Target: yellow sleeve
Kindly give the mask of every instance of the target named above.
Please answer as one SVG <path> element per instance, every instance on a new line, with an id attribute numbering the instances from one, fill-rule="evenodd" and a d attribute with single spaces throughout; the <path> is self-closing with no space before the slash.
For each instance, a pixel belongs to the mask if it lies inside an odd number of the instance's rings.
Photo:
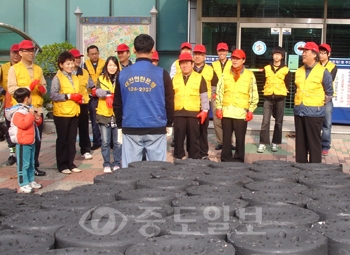
<path id="1" fill-rule="evenodd" d="M 259 96 L 257 86 L 256 79 L 254 74 L 252 74 L 252 77 L 250 89 L 249 91 L 250 97 L 249 111 L 254 112 L 254 111 L 257 107 L 257 105 L 259 101 Z"/>
<path id="2" fill-rule="evenodd" d="M 224 93 L 224 80 L 223 73 L 219 79 L 216 90 L 216 108 L 218 109 L 222 109 L 222 105 Z"/>

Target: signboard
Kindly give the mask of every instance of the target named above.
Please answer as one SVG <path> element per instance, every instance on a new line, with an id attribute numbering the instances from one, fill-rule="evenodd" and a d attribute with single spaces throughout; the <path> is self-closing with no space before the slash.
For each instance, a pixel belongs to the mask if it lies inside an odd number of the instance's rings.
<path id="1" fill-rule="evenodd" d="M 299 55 L 289 55 L 288 58 L 288 68 L 291 70 L 296 70 L 300 67 L 298 66 L 299 64 Z"/>
<path id="2" fill-rule="evenodd" d="M 265 43 L 261 41 L 257 41 L 253 44 L 252 48 L 253 52 L 257 55 L 261 55 L 265 53 L 267 48 Z"/>
<path id="3" fill-rule="evenodd" d="M 150 34 L 150 29 L 151 17 L 82 17 L 80 20 L 82 35 L 82 50 L 86 55 L 86 50 L 89 45 L 96 45 L 100 51 L 100 56 L 102 59 L 106 59 L 110 56 L 116 56 L 115 50 L 119 44 L 124 43 L 128 45 L 131 53 L 130 60 L 134 63 L 136 57 L 132 50 L 135 37 L 140 34 Z"/>
<path id="4" fill-rule="evenodd" d="M 334 98 L 333 99 L 333 103 L 334 107 L 350 107 L 350 59 L 335 58 L 331 58 L 330 61 L 337 65 L 338 69 L 336 77 L 334 83 L 334 89 L 336 94 Z"/>

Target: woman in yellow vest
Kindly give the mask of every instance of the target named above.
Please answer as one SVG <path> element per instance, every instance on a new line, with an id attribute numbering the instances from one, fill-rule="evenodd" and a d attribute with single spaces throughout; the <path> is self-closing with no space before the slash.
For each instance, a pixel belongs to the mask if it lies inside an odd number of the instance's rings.
<path id="1" fill-rule="evenodd" d="M 271 114 L 275 118 L 275 122 L 272 141 L 272 146 L 271 150 L 274 152 L 278 152 L 278 146 L 282 141 L 282 132 L 285 98 L 289 89 L 290 79 L 290 75 L 289 68 L 285 65 L 283 61 L 285 54 L 284 48 L 277 46 L 273 48 L 272 53 L 273 62 L 264 67 L 263 75 L 264 91 L 263 89 L 264 101 L 264 108 L 260 134 L 260 144 L 257 150 L 258 153 L 263 153 L 266 148 L 266 144 L 270 144 L 270 124 Z"/>
<path id="2" fill-rule="evenodd" d="M 99 76 L 96 87 L 96 94 L 99 99 L 96 114 L 96 121 L 99 125 L 101 132 L 102 143 L 101 147 L 101 151 L 103 159 L 103 169 L 105 173 L 110 173 L 120 168 L 121 154 L 121 145 L 118 141 L 118 130 L 114 113 L 113 108 L 113 104 L 115 87 L 117 76 L 120 70 L 118 61 L 116 57 L 110 56 L 106 61 L 106 63 L 103 69 L 103 75 Z M 110 145 L 112 139 L 113 141 L 113 162 L 110 162 Z"/>
<path id="3" fill-rule="evenodd" d="M 82 102 L 82 96 L 79 92 L 79 81 L 76 75 L 72 74 L 74 67 L 74 57 L 69 51 L 63 51 L 58 57 L 58 66 L 60 70 L 58 71 L 52 81 L 51 87 L 50 98 L 53 102 L 53 112 L 57 135 L 56 146 L 56 158 L 58 171 L 65 174 L 69 174 L 73 172 L 77 173 L 82 171 L 73 163 L 76 153 L 76 141 L 78 122 L 78 118 L 80 111 L 80 105 Z"/>

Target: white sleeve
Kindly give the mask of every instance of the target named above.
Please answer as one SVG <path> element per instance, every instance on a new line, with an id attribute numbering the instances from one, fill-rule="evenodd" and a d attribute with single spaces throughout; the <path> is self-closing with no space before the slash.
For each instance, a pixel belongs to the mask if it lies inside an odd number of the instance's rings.
<path id="1" fill-rule="evenodd" d="M 176 72 L 176 61 L 174 61 L 171 67 L 170 72 L 170 76 L 172 80 L 174 76 L 175 76 Z"/>

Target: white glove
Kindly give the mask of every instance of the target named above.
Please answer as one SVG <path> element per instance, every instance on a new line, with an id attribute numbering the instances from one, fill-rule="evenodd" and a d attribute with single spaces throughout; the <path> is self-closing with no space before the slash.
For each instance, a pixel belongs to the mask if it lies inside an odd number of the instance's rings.
<path id="1" fill-rule="evenodd" d="M 167 137 L 172 136 L 173 131 L 173 127 L 166 127 L 166 135 L 169 136 Z"/>
<path id="2" fill-rule="evenodd" d="M 122 135 L 123 137 L 122 129 L 118 129 L 118 143 L 122 144 Z"/>

